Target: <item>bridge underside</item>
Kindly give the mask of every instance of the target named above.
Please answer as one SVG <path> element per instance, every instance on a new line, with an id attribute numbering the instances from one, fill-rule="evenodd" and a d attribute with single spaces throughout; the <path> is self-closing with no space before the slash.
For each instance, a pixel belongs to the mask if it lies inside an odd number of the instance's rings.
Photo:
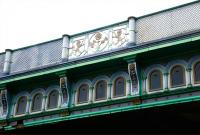
<path id="1" fill-rule="evenodd" d="M 151 134 L 163 134 L 161 133 L 170 134 L 178 133 L 185 134 L 196 134 L 200 131 L 199 127 L 200 117 L 200 101 L 196 102 L 184 103 L 181 104 L 164 106 L 140 110 L 136 110 L 128 112 L 118 113 L 109 115 L 99 116 L 68 121 L 63 122 L 55 124 L 32 127 L 22 129 L 18 129 L 14 131 L 10 131 L 10 133 L 19 134 L 69 134 L 67 135 L 74 134 Z"/>

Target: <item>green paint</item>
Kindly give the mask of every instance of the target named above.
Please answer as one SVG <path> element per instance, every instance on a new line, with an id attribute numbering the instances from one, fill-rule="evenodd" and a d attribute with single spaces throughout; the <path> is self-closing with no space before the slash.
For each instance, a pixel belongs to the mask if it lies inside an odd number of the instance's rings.
<path id="1" fill-rule="evenodd" d="M 8 126 L 3 128 L 7 131 L 8 130 L 13 130 L 17 128 L 10 126 Z"/>
<path id="2" fill-rule="evenodd" d="M 80 63 L 74 64 L 68 63 L 64 65 L 60 65 L 56 67 L 45 69 L 29 73 L 23 75 L 23 74 L 10 77 L 5 79 L 1 79 L 0 81 L 0 85 L 5 84 L 11 82 L 12 82 L 29 78 L 37 77 L 40 76 L 50 74 L 67 70 L 79 67 L 83 67 L 84 66 L 93 64 L 103 62 L 112 60 L 120 58 L 127 57 L 138 54 L 154 50 L 166 47 L 178 45 L 185 45 L 182 43 L 187 43 L 193 41 L 199 40 L 200 38 L 200 36 L 197 35 L 197 36 L 187 38 L 181 39 L 183 40 L 178 40 L 168 43 L 157 44 L 156 46 L 151 47 L 138 50 L 132 50 L 131 52 L 123 53 L 116 55 L 108 55 L 105 57 L 101 58 L 101 56 L 97 59 Z"/>
<path id="3" fill-rule="evenodd" d="M 76 119 L 82 118 L 95 116 L 109 114 L 121 112 L 136 110 L 144 108 L 149 108 L 159 106 L 169 105 L 174 104 L 184 103 L 194 101 L 198 101 L 200 100 L 200 96 L 193 96 L 195 97 L 190 97 L 179 99 L 175 99 L 167 101 L 162 101 L 150 103 L 139 105 L 130 106 L 126 107 L 112 109 L 95 112 L 93 112 L 87 113 L 74 115 L 62 117 L 50 119 L 48 120 L 41 120 L 32 122 L 28 122 L 24 124 L 26 128 L 27 127 L 29 126 L 40 125 L 45 124 L 58 122 L 67 120 Z"/>
<path id="4" fill-rule="evenodd" d="M 134 110 L 145 108 L 149 108 L 152 107 L 168 105 L 175 104 L 183 103 L 187 102 L 198 101 L 200 100 L 200 96 L 192 96 L 194 97 L 189 97 L 177 99 L 168 100 L 149 103 L 140 104 L 136 105 L 111 109 L 98 111 L 96 112 L 92 112 L 80 114 L 72 115 L 61 117 L 50 119 L 42 120 L 31 122 L 29 122 L 25 123 L 25 126 L 31 126 L 45 124 L 57 122 L 62 121 L 75 119 L 89 117 L 100 115 L 110 114 L 115 113 Z M 138 98 L 138 96 L 136 97 L 130 97 L 122 99 L 109 101 L 102 103 L 96 103 L 83 106 L 81 106 L 69 108 L 69 112 L 73 112 L 73 111 L 86 109 L 105 106 L 113 104 L 116 104 L 126 102 L 130 102 Z M 174 91 L 165 92 L 161 93 L 157 93 L 148 95 L 144 95 L 139 98 L 144 99 L 148 99 L 166 96 L 169 95 L 174 95 L 182 93 L 187 93 L 199 90 L 200 86 L 198 87 L 194 87 L 182 89 L 178 89 Z M 63 108 L 59 109 L 61 110 L 50 111 L 48 112 L 44 112 L 41 114 L 32 114 L 22 117 L 14 118 L 10 118 L 6 120 L 9 122 L 16 121 L 18 120 L 44 116 L 62 113 L 63 112 L 67 110 Z M 4 128 L 6 129 L 5 130 L 13 129 L 8 126 Z"/>
<path id="5" fill-rule="evenodd" d="M 107 101 L 106 102 L 96 103 L 80 106 L 70 107 L 69 110 L 70 112 L 74 111 L 87 109 L 99 107 L 106 106 L 110 105 L 123 103 L 132 101 L 133 100 L 138 98 L 139 97 L 142 99 L 146 99 L 157 98 L 165 96 L 175 95 L 180 94 L 192 92 L 197 91 L 199 91 L 200 87 L 199 85 L 198 87 L 196 87 L 184 88 L 171 91 L 166 92 L 162 92 L 139 96 L 140 95 L 136 96 L 132 96 L 120 99 Z M 26 116 L 18 117 L 12 117 L 7 119 L 9 122 L 18 120 L 23 119 L 39 117 L 44 116 L 60 113 L 66 110 L 64 109 L 66 108 L 61 108 L 58 110 L 42 112 L 44 113 L 32 114 L 30 114 Z"/>

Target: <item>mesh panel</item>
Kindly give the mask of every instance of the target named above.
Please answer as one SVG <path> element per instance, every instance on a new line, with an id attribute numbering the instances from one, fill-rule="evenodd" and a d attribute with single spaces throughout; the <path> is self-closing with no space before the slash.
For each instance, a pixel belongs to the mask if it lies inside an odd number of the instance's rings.
<path id="1" fill-rule="evenodd" d="M 5 55 L 6 54 L 1 54 L 0 57 L 0 75 L 3 71 L 4 59 Z"/>
<path id="2" fill-rule="evenodd" d="M 27 70 L 29 70 L 35 68 L 41 67 L 46 65 L 53 64 L 57 62 L 61 61 L 62 45 L 62 39 L 58 40 L 46 43 L 36 46 L 19 50 L 13 52 L 12 56 L 11 73 Z"/>
<path id="3" fill-rule="evenodd" d="M 200 29 L 200 3 L 195 3 L 197 4 L 194 4 L 186 6 L 180 8 L 165 12 L 157 14 L 150 16 L 145 17 L 137 20 L 136 26 L 137 30 L 137 43 L 141 43 L 151 41 L 160 39 L 185 33 Z"/>

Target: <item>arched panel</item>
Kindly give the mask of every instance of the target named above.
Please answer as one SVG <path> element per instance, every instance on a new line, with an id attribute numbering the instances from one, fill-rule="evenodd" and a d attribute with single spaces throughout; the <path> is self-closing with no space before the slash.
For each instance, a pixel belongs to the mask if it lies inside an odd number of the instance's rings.
<path id="1" fill-rule="evenodd" d="M 110 81 L 111 79 L 112 86 L 111 91 L 112 89 L 111 93 L 112 98 L 116 98 L 125 96 L 127 95 L 130 90 L 131 92 L 131 79 L 128 73 L 123 71 L 119 71 L 121 72 L 117 72 L 112 75 Z M 130 83 L 127 83 L 128 82 Z"/>
<path id="2" fill-rule="evenodd" d="M 170 81 L 171 79 L 170 83 L 171 87 L 177 87 L 185 85 L 186 81 L 185 74 L 185 68 L 184 67 L 180 65 L 175 65 L 177 66 L 172 67 L 170 71 Z"/>
<path id="3" fill-rule="evenodd" d="M 101 100 L 105 100 L 107 97 L 107 82 L 104 80 L 100 80 L 96 83 L 95 88 L 95 99 L 96 101 Z"/>
<path id="4" fill-rule="evenodd" d="M 167 72 L 166 68 L 162 65 L 160 64 L 156 64 L 152 65 L 146 68 L 146 70 L 144 72 L 144 77 L 148 77 L 151 72 L 156 69 L 161 71 L 162 73 L 163 74 Z"/>
<path id="5" fill-rule="evenodd" d="M 198 61 L 198 63 L 197 61 L 193 67 L 193 73 L 194 83 L 196 84 L 200 84 L 200 61 Z"/>
<path id="6" fill-rule="evenodd" d="M 26 113 L 27 101 L 28 101 L 27 96 L 22 96 L 21 98 L 20 96 L 16 104 L 16 110 L 15 115 L 21 115 Z"/>
<path id="7" fill-rule="evenodd" d="M 121 77 L 116 78 L 114 82 L 113 92 L 113 96 L 116 97 L 121 97 L 126 95 L 126 82 L 125 78 L 120 76 Z"/>
<path id="8" fill-rule="evenodd" d="M 89 85 L 87 84 L 83 84 L 79 86 L 81 87 L 78 88 L 77 99 L 77 103 L 79 104 L 83 103 L 87 103 L 89 99 Z"/>
<path id="9" fill-rule="evenodd" d="M 36 93 L 32 99 L 31 112 L 37 112 L 42 110 L 43 94 L 41 93 Z"/>
<path id="10" fill-rule="evenodd" d="M 161 90 L 163 89 L 163 75 L 161 71 L 156 69 L 152 71 L 151 72 L 148 77 L 149 88 L 149 92 L 151 92 Z"/>
<path id="11" fill-rule="evenodd" d="M 53 109 L 58 107 L 59 93 L 57 90 L 52 90 L 49 94 L 48 96 L 47 109 Z"/>

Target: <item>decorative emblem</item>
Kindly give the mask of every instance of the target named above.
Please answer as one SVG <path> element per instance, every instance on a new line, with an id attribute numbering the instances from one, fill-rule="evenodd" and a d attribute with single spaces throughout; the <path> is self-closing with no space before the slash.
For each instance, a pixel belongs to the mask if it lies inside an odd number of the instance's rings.
<path id="1" fill-rule="evenodd" d="M 81 39 L 77 40 L 73 41 L 73 42 L 70 48 L 71 50 L 70 56 L 78 56 L 85 55 L 87 52 L 85 48 L 85 39 Z"/>
<path id="2" fill-rule="evenodd" d="M 122 29 L 117 29 L 112 31 L 112 44 L 117 47 L 122 47 L 120 46 L 124 45 L 124 42 L 125 44 L 128 40 L 127 36 L 128 34 L 126 29 L 124 28 L 120 28 Z"/>
<path id="3" fill-rule="evenodd" d="M 98 33 L 93 34 L 90 39 L 89 42 L 89 50 L 93 52 L 105 50 L 106 46 L 107 48 L 108 43 L 108 39 L 107 35 L 101 32 L 96 32 Z"/>
<path id="4" fill-rule="evenodd" d="M 132 90 L 134 94 L 137 94 L 138 92 L 138 81 L 136 67 L 136 63 L 130 63 L 128 66 L 129 72 L 130 78 L 131 76 L 132 84 Z"/>
<path id="5" fill-rule="evenodd" d="M 8 112 L 8 108 L 7 95 L 7 90 L 2 90 L 1 93 L 0 98 L 1 102 L 0 100 L 2 108 L 2 113 L 1 111 L 2 115 L 1 113 L 2 117 L 6 117 Z"/>
<path id="6" fill-rule="evenodd" d="M 100 52 L 102 52 L 118 48 L 125 46 L 128 41 L 128 26 L 125 24 L 121 25 L 118 25 L 115 27 L 108 28 L 101 31 L 97 31 L 93 33 L 89 33 L 82 35 L 79 36 L 72 39 L 71 39 L 69 47 L 69 59 L 77 58 L 82 56 L 94 54 Z"/>

